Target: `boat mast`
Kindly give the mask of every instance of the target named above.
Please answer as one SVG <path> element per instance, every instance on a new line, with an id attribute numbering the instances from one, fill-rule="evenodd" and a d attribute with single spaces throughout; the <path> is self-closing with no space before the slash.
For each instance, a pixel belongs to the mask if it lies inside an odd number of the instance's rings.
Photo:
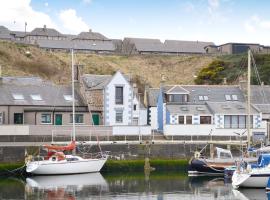
<path id="1" fill-rule="evenodd" d="M 72 65 L 72 140 L 74 141 L 76 140 L 75 135 L 75 96 L 74 87 L 75 89 L 74 82 L 74 62 L 73 53 L 73 49 L 71 49 Z"/>
<path id="2" fill-rule="evenodd" d="M 247 108 L 248 111 L 247 116 L 247 138 L 248 140 L 247 147 L 249 150 L 251 141 L 250 139 L 251 137 L 250 122 L 251 122 L 250 117 L 251 116 L 250 113 L 250 104 L 251 106 L 250 97 L 250 90 L 251 74 L 251 52 L 249 48 L 248 53 L 248 73 L 247 90 L 247 105 L 248 103 Z"/>

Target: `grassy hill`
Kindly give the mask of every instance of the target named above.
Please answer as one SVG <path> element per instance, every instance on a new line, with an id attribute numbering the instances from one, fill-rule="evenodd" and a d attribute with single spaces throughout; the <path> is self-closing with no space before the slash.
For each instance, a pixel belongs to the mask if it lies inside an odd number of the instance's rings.
<path id="1" fill-rule="evenodd" d="M 102 74 L 111 74 L 118 70 L 130 75 L 133 79 L 142 84 L 147 83 L 153 87 L 157 87 L 159 86 L 162 74 L 166 78 L 165 83 L 170 84 L 194 84 L 194 76 L 205 66 L 206 66 L 213 61 L 214 57 L 210 56 L 183 56 L 168 56 L 150 55 L 132 56 L 110 55 L 103 55 L 79 53 L 75 53 L 75 62 L 84 65 L 83 72 L 85 73 Z M 33 46 L 29 46 L 20 44 L 16 44 L 9 42 L 0 41 L 0 64 L 2 67 L 2 74 L 10 76 L 20 76 L 33 75 L 52 80 L 57 83 L 66 83 L 70 81 L 71 66 L 71 57 L 70 53 L 58 52 L 49 52 Z"/>

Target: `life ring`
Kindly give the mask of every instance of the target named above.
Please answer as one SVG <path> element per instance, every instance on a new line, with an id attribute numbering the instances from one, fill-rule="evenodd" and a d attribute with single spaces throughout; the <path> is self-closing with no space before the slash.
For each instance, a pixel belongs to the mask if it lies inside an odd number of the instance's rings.
<path id="1" fill-rule="evenodd" d="M 196 151 L 194 153 L 194 158 L 200 158 L 201 155 L 200 152 Z"/>

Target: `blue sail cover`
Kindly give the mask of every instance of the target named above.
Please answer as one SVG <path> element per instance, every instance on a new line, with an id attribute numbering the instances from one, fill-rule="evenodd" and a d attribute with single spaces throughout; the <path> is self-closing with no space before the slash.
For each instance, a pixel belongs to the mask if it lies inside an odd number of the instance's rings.
<path id="1" fill-rule="evenodd" d="M 270 154 L 263 154 L 259 156 L 257 164 L 252 164 L 251 167 L 254 168 L 264 167 L 268 165 L 269 163 L 270 165 Z"/>

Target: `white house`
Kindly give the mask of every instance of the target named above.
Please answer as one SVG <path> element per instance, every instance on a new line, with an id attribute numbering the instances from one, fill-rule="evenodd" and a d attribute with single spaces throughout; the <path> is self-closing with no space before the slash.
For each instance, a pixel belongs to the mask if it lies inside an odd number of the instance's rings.
<path id="1" fill-rule="evenodd" d="M 206 136 L 210 135 L 221 136 L 236 136 L 236 133 L 242 133 L 246 134 L 247 124 L 247 111 L 245 97 L 239 86 L 222 86 L 182 85 L 184 86 L 177 85 L 173 86 L 165 86 L 160 89 L 149 89 L 148 100 L 149 106 L 148 108 L 149 116 L 148 120 L 152 128 L 156 129 L 166 135 L 171 135 L 186 136 L 195 135 Z M 251 111 L 250 125 L 253 135 L 266 135 L 266 125 L 262 120 L 262 112 L 254 106 L 252 106 Z"/>
<path id="2" fill-rule="evenodd" d="M 146 125 L 147 113 L 144 109 L 142 105 L 138 100 L 133 88 L 128 77 L 124 75 L 118 70 L 114 75 L 98 75 L 86 74 L 82 76 L 82 83 L 84 86 L 84 91 L 82 91 L 85 95 L 87 100 L 88 106 L 93 118 L 94 124 L 99 125 L 117 126 L 120 125 L 133 125 L 135 124 Z"/>

